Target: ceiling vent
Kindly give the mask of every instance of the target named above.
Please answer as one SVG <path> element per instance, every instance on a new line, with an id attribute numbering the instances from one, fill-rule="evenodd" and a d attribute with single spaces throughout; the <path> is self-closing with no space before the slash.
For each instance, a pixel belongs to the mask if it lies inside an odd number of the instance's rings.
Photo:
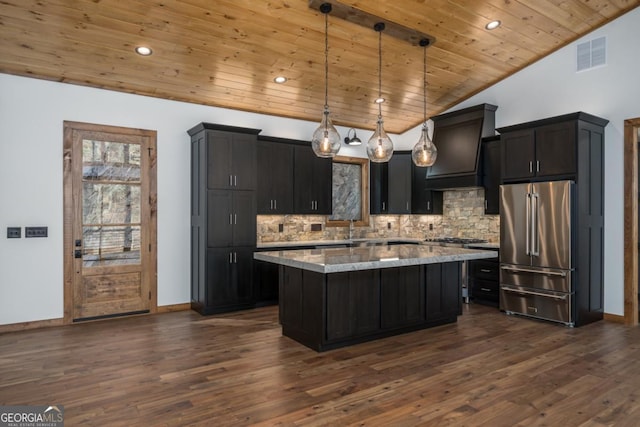
<path id="1" fill-rule="evenodd" d="M 584 71 L 592 68 L 606 65 L 606 37 L 602 37 L 584 42 L 577 45 L 577 72 Z"/>

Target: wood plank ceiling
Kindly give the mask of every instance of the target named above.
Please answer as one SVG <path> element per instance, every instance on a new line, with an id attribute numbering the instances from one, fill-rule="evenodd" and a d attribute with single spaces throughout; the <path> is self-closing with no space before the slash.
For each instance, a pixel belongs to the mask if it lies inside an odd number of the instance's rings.
<path id="1" fill-rule="evenodd" d="M 0 4 L 0 72 L 195 103 L 319 122 L 324 102 L 324 16 L 304 0 L 3 0 Z M 437 41 L 427 49 L 427 113 L 431 117 L 640 5 L 640 0 L 339 0 L 343 4 L 434 37 Z M 378 34 L 372 29 L 329 16 L 329 103 L 334 123 L 344 126 L 373 129 L 377 115 L 378 69 Z M 399 134 L 423 122 L 423 48 L 382 34 L 382 83 L 385 130 Z M 137 45 L 151 46 L 154 55 L 142 58 L 133 52 Z M 494 18 L 503 22 L 494 32 L 485 30 L 485 25 Z M 288 77 L 288 83 L 278 85 L 272 81 L 277 74 Z"/>

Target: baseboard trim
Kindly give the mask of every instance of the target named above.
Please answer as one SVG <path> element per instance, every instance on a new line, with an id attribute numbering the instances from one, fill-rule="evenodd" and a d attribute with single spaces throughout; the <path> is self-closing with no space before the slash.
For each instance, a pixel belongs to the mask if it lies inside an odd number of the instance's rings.
<path id="1" fill-rule="evenodd" d="M 13 332 L 34 329 L 61 326 L 65 323 L 63 318 L 58 318 L 56 319 L 50 319 L 44 320 L 23 322 L 3 325 L 0 325 L 0 333 Z"/>
<path id="2" fill-rule="evenodd" d="M 164 313 L 182 311 L 187 311 L 191 309 L 191 303 L 183 303 L 181 304 L 175 304 L 162 306 L 158 306 L 157 309 L 157 313 Z"/>
<path id="3" fill-rule="evenodd" d="M 617 323 L 624 324 L 625 324 L 625 320 L 624 316 L 617 315 L 606 313 L 604 313 L 603 318 L 604 320 Z"/>

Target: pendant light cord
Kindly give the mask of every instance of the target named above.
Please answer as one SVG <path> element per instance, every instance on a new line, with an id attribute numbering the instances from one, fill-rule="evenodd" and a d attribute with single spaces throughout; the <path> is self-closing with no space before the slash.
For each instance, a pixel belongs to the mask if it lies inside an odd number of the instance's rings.
<path id="1" fill-rule="evenodd" d="M 426 65 L 426 45 L 423 49 L 424 56 L 423 57 L 423 116 L 425 125 L 426 125 L 427 119 L 427 106 L 426 108 L 427 103 L 426 99 L 427 95 L 427 89 L 426 76 L 427 72 Z"/>
<path id="2" fill-rule="evenodd" d="M 382 97 L 381 83 L 382 79 L 382 49 L 381 45 L 382 41 L 382 30 L 380 30 L 379 32 L 378 30 L 379 36 L 379 61 L 378 66 L 379 74 L 379 99 L 383 98 Z M 379 111 L 379 115 L 378 119 L 380 120 L 382 118 L 381 109 L 382 102 L 378 102 Z"/>
<path id="3" fill-rule="evenodd" d="M 325 69 L 325 104 L 324 106 L 326 111 L 328 108 L 328 13 L 325 13 Z"/>

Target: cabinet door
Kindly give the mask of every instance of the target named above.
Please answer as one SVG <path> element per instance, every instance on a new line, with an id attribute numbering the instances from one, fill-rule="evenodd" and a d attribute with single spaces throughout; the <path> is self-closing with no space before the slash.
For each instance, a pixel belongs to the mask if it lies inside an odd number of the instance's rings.
<path id="1" fill-rule="evenodd" d="M 541 126 L 535 130 L 536 146 L 536 170 L 538 176 L 571 175 L 576 173 L 577 146 L 576 139 L 575 121 L 571 121 Z"/>
<path id="2" fill-rule="evenodd" d="M 233 185 L 232 158 L 232 145 L 233 134 L 225 132 L 213 131 L 206 131 L 207 175 L 207 185 L 209 189 L 231 189 Z"/>
<path id="3" fill-rule="evenodd" d="M 279 287 L 279 266 L 280 265 L 268 262 L 254 260 L 254 284 L 256 300 L 260 305 L 265 305 L 269 303 L 278 303 Z"/>
<path id="4" fill-rule="evenodd" d="M 334 273 L 327 275 L 326 295 L 327 301 L 327 331 L 327 340 L 337 340 L 347 338 L 353 338 L 377 331 L 380 326 L 380 287 L 379 277 L 375 274 L 378 270 L 364 270 L 355 272 Z"/>
<path id="5" fill-rule="evenodd" d="M 258 169 L 260 178 L 258 181 L 258 191 L 261 202 L 259 206 L 259 213 L 266 214 L 286 214 L 293 213 L 293 190 L 294 184 L 293 179 L 293 147 L 289 144 L 281 144 L 277 143 L 261 142 L 258 147 L 259 151 L 259 164 Z M 265 191 L 260 188 L 266 189 L 266 194 L 259 194 Z"/>
<path id="6" fill-rule="evenodd" d="M 459 311 L 461 302 L 461 262 L 449 262 L 451 263 L 433 264 L 426 265 L 426 317 L 428 321 L 435 322 L 450 320 L 456 317 Z"/>
<path id="7" fill-rule="evenodd" d="M 235 285 L 232 280 L 233 260 L 233 250 L 230 248 L 216 248 L 207 250 L 206 263 L 206 305 L 205 312 L 212 312 L 217 307 L 229 306 L 235 304 L 237 297 L 237 293 Z"/>
<path id="8" fill-rule="evenodd" d="M 411 167 L 412 161 L 410 153 L 395 153 L 388 163 L 388 196 L 389 208 L 388 213 L 393 214 L 407 214 L 411 213 L 411 188 L 412 172 Z"/>
<path id="9" fill-rule="evenodd" d="M 535 176 L 535 170 L 534 166 L 535 160 L 535 136 L 533 128 L 506 133 L 501 135 L 501 172 L 503 180 L 530 178 Z"/>
<path id="10" fill-rule="evenodd" d="M 388 163 L 380 163 L 370 162 L 369 177 L 370 175 L 370 214 L 384 214 L 388 212 L 389 203 L 388 200 Z"/>
<path id="11" fill-rule="evenodd" d="M 316 156 L 310 146 L 295 146 L 294 151 L 294 212 L 300 214 L 331 214 L 331 206 L 332 164 L 331 159 L 325 158 L 320 158 Z"/>
<path id="12" fill-rule="evenodd" d="M 226 190 L 209 190 L 207 193 L 207 214 L 206 218 L 207 224 L 207 247 L 227 247 L 233 245 L 233 224 L 234 220 L 233 215 L 233 192 Z M 254 233 L 254 243 L 256 238 Z"/>
<path id="13" fill-rule="evenodd" d="M 500 140 L 486 141 L 482 143 L 483 163 L 483 184 L 485 191 L 485 214 L 499 214 L 499 196 L 500 174 Z"/>
<path id="14" fill-rule="evenodd" d="M 235 304 L 244 305 L 253 304 L 255 293 L 253 283 L 253 247 L 233 247 L 232 279 L 235 293 Z"/>
<path id="15" fill-rule="evenodd" d="M 257 237 L 255 191 L 233 191 L 232 194 L 233 235 L 232 246 L 250 246 L 256 244 Z"/>
<path id="16" fill-rule="evenodd" d="M 399 268 L 388 268 L 380 270 L 381 278 L 381 325 L 383 329 L 387 329 L 421 323 L 425 318 L 425 301 L 424 272 L 422 266 L 411 266 Z"/>
<path id="17" fill-rule="evenodd" d="M 232 134 L 232 165 L 233 189 L 242 190 L 256 190 L 256 185 L 257 170 L 256 149 L 257 140 L 255 135 L 237 134 Z"/>

